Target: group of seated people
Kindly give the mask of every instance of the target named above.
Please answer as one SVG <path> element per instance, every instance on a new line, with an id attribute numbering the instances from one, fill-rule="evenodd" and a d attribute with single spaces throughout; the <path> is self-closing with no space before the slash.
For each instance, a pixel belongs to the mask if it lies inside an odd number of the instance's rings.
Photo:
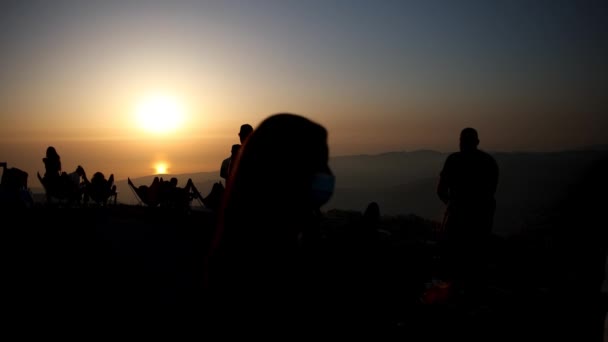
<path id="1" fill-rule="evenodd" d="M 163 207 L 180 208 L 188 207 L 192 199 L 199 199 L 203 202 L 203 197 L 195 186 L 192 180 L 189 178 L 185 187 L 179 187 L 177 178 L 173 177 L 168 180 L 163 180 L 163 178 L 158 176 L 153 179 L 151 185 L 144 185 L 136 186 L 128 177 L 128 183 L 141 201 L 149 207 L 154 207 L 159 206 Z"/>
<path id="2" fill-rule="evenodd" d="M 56 150 L 53 146 L 49 146 L 43 159 L 45 166 L 45 173 L 42 177 L 38 172 L 38 177 L 45 190 L 49 203 L 53 197 L 65 201 L 71 204 L 83 203 L 88 204 L 90 200 L 99 205 L 105 205 L 112 198 L 116 201 L 117 192 L 114 183 L 114 175 L 112 174 L 106 179 L 105 175 L 101 172 L 95 172 L 92 178 L 89 180 L 83 167 L 79 165 L 73 172 L 69 173 L 62 170 L 60 157 Z"/>
<path id="3" fill-rule="evenodd" d="M 46 151 L 46 155 L 43 159 L 45 170 L 44 176 L 38 175 L 38 179 L 44 187 L 47 198 L 47 202 L 51 203 L 55 199 L 65 201 L 70 205 L 87 204 L 91 201 L 99 205 L 106 205 L 111 198 L 116 203 L 117 192 L 113 173 L 107 179 L 102 172 L 95 172 L 94 176 L 89 180 L 83 167 L 79 164 L 73 172 L 69 173 L 62 170 L 61 159 L 54 146 L 49 146 Z M 187 184 L 183 187 L 178 187 L 178 180 L 175 176 L 166 181 L 161 177 L 155 177 L 150 185 L 135 186 L 129 177 L 127 182 L 141 202 L 150 207 L 161 207 L 184 208 L 188 207 L 193 199 L 199 199 L 204 206 L 213 209 L 218 206 L 223 188 L 217 190 L 215 185 L 208 197 L 203 197 L 193 183 L 192 179 L 188 179 Z"/>
<path id="4" fill-rule="evenodd" d="M 162 207 L 187 207 L 192 199 L 197 199 L 207 208 L 214 210 L 219 209 L 221 199 L 225 189 L 224 185 L 220 182 L 214 183 L 210 192 L 207 196 L 202 196 L 193 183 L 192 179 L 188 179 L 186 186 L 182 188 L 177 186 L 178 180 L 174 177 L 167 181 L 160 177 L 155 177 L 150 185 L 144 185 L 136 186 L 128 177 L 128 184 L 135 193 L 140 201 L 144 204 L 151 207 L 161 206 Z M 249 135 L 253 132 L 253 127 L 249 124 L 242 124 L 238 133 L 240 144 L 233 144 L 231 148 L 231 155 L 222 161 L 220 171 L 220 177 L 224 179 L 227 183 L 230 175 L 235 164 L 240 148 Z"/>

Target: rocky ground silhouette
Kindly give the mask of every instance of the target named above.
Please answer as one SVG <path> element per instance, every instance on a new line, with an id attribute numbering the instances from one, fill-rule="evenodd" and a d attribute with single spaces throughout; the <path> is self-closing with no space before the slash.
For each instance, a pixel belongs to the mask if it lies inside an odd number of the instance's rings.
<path id="1" fill-rule="evenodd" d="M 145 332 L 153 332 L 171 322 L 177 322 L 183 331 L 190 329 L 204 336 L 205 317 L 213 313 L 206 312 L 202 282 L 205 255 L 213 232 L 214 214 L 204 209 L 190 210 L 154 208 L 119 204 L 115 206 L 80 208 L 35 207 L 3 211 L 2 249 L 5 253 L 5 309 L 9 316 L 8 325 L 27 333 L 46 327 L 57 333 L 69 333 L 84 327 L 91 331 L 112 331 L 118 327 Z M 362 212 L 333 210 L 323 214 L 321 246 L 328 276 L 328 289 L 346 301 L 351 317 L 336 317 L 350 332 L 365 331 L 384 336 L 415 337 L 419 340 L 442 340 L 459 336 L 477 337 L 487 340 L 547 340 L 562 336 L 582 337 L 592 313 L 606 310 L 606 297 L 589 298 L 575 291 L 556 262 L 557 255 L 543 231 L 507 238 L 496 236 L 489 247 L 491 253 L 486 261 L 490 270 L 483 294 L 473 301 L 463 295 L 452 293 L 441 279 L 441 235 L 437 233 L 438 223 L 415 216 L 383 216 L 372 230 L 362 226 Z"/>

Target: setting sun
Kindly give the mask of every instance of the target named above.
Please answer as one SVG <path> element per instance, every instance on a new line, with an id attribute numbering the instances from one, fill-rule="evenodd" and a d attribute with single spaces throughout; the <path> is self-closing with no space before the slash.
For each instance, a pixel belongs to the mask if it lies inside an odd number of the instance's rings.
<path id="1" fill-rule="evenodd" d="M 142 99 L 138 104 L 136 110 L 136 116 L 138 127 L 149 133 L 155 133 L 159 134 L 170 133 L 180 128 L 184 120 L 184 109 L 180 102 L 171 97 L 162 95 L 156 95 Z"/>
<path id="2" fill-rule="evenodd" d="M 168 166 L 166 163 L 162 162 L 161 162 L 154 165 L 155 173 L 156 174 L 167 174 L 168 170 Z"/>

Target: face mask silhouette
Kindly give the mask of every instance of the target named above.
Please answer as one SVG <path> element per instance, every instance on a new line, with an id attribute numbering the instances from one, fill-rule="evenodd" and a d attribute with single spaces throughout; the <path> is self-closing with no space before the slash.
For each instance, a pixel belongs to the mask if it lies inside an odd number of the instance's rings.
<path id="1" fill-rule="evenodd" d="M 334 190 L 335 184 L 335 177 L 328 173 L 318 173 L 313 176 L 311 188 L 311 196 L 312 204 L 314 208 L 318 208 L 328 202 L 332 195 Z"/>

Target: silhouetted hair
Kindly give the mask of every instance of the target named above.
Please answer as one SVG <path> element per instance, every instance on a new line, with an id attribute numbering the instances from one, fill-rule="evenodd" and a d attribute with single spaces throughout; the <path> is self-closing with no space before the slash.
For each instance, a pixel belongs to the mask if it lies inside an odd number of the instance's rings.
<path id="1" fill-rule="evenodd" d="M 462 130 L 460 136 L 460 145 L 461 149 L 470 150 L 470 149 L 474 149 L 478 146 L 479 142 L 478 134 L 476 130 L 473 128 L 467 127 Z"/>
<path id="2" fill-rule="evenodd" d="M 288 206 L 295 204 L 304 205 L 308 197 L 312 176 L 317 172 L 327 171 L 328 156 L 327 137 L 327 131 L 320 125 L 298 115 L 287 113 L 279 113 L 271 116 L 262 122 L 256 130 L 249 136 L 247 144 L 242 146 L 235 162 L 231 181 L 227 186 L 227 194 L 226 198 L 228 202 L 237 201 L 241 204 L 241 196 L 252 196 L 244 202 L 248 207 L 252 205 L 252 201 L 268 206 Z M 286 201 L 294 202 L 288 205 Z"/>
<path id="3" fill-rule="evenodd" d="M 308 241 L 319 234 L 318 219 L 318 205 L 314 209 L 313 192 L 313 177 L 319 172 L 329 172 L 328 161 L 327 131 L 320 125 L 304 117 L 288 113 L 279 113 L 266 118 L 250 135 L 240 149 L 223 197 L 223 204 L 219 212 L 217 229 L 207 263 L 208 285 L 212 289 L 213 297 L 212 302 L 219 301 L 217 317 L 227 317 L 226 322 L 231 325 L 242 317 L 247 317 L 237 325 L 269 328 L 268 324 L 283 327 L 298 322 L 296 315 L 309 311 L 300 309 L 305 298 L 316 298 L 315 291 L 307 289 L 308 280 L 304 282 L 303 251 L 311 245 Z M 263 304 L 270 313 L 262 318 L 254 312 Z"/>
<path id="4" fill-rule="evenodd" d="M 105 181 L 105 175 L 101 172 L 95 172 L 91 180 L 92 182 L 99 181 Z"/>
<path id="5" fill-rule="evenodd" d="M 61 159 L 55 148 L 52 146 L 48 146 L 46 150 L 46 157 L 42 158 L 45 166 L 45 177 L 52 177 L 59 176 L 62 169 L 61 163 Z"/>
<path id="6" fill-rule="evenodd" d="M 312 218 L 311 187 L 313 176 L 318 172 L 328 172 L 328 159 L 327 130 L 320 125 L 304 117 L 288 113 L 279 113 L 271 116 L 264 120 L 249 137 L 247 143 L 242 146 L 227 184 L 220 213 L 216 243 L 230 241 L 231 248 L 241 244 L 266 246 L 270 249 L 281 246 L 293 245 L 299 232 L 307 226 Z"/>
<path id="7" fill-rule="evenodd" d="M 48 148 L 47 146 L 46 155 L 48 157 L 55 158 L 59 158 L 59 156 L 56 150 L 53 146 L 49 146 Z"/>
<path id="8" fill-rule="evenodd" d="M 245 141 L 246 139 L 253 131 L 253 127 L 249 124 L 244 124 L 240 126 L 239 136 L 242 144 Z"/>

